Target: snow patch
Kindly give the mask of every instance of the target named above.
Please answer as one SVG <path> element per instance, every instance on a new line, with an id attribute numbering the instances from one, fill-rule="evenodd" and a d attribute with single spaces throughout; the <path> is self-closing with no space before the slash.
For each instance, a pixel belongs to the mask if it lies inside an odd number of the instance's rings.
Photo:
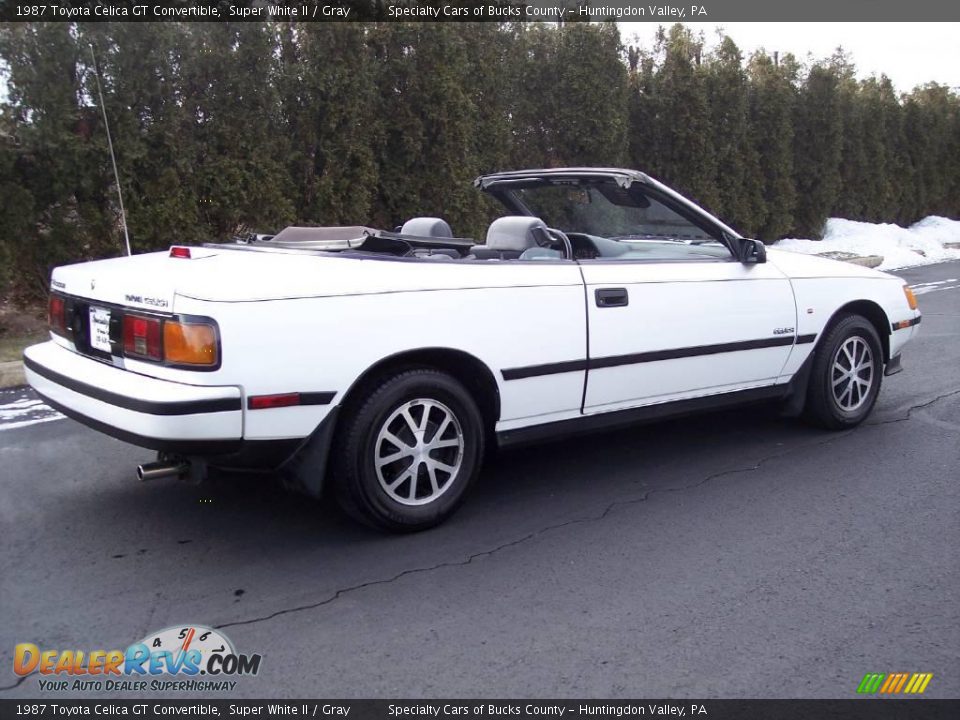
<path id="1" fill-rule="evenodd" d="M 874 224 L 831 217 L 827 222 L 824 239 L 820 241 L 792 238 L 782 239 L 774 245 L 778 249 L 807 254 L 817 254 L 834 251 L 853 253 L 860 256 L 875 255 L 883 257 L 883 263 L 876 269 L 889 270 L 960 259 L 960 249 L 946 248 L 946 243 L 960 243 L 960 221 L 937 216 L 930 216 L 906 228 L 893 224 Z"/>
<path id="2" fill-rule="evenodd" d="M 0 406 L 0 431 L 14 429 L 40 423 L 47 422 L 64 418 L 62 414 L 45 405 L 41 400 L 27 397 L 18 399 Z"/>

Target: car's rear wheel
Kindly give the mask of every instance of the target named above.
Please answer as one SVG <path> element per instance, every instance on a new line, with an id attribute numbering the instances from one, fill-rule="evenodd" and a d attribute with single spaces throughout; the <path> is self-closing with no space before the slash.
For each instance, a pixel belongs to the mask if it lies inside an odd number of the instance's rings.
<path id="1" fill-rule="evenodd" d="M 878 396 L 883 374 L 883 354 L 881 342 L 874 326 L 863 316 L 850 314 L 839 317 L 828 330 L 818 346 L 811 371 L 806 410 L 807 418 L 815 424 L 833 430 L 848 428 L 858 425 L 870 414 Z"/>
<path id="2" fill-rule="evenodd" d="M 368 524 L 394 531 L 414 531 L 429 528 L 441 522 L 454 512 L 480 468 L 484 435 L 481 415 L 470 393 L 453 377 L 433 369 L 418 369 L 404 372 L 388 379 L 369 391 L 347 410 L 338 437 L 333 477 L 338 502 L 348 514 Z"/>

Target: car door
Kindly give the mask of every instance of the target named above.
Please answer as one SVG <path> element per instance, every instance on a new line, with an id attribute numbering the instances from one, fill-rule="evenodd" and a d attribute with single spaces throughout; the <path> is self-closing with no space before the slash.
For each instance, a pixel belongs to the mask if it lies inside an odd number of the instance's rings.
<path id="1" fill-rule="evenodd" d="M 790 281 L 760 254 L 741 262 L 742 251 L 755 245 L 671 189 L 638 171 L 589 168 L 569 168 L 505 173 L 479 178 L 477 183 L 515 213 L 537 216 L 565 235 L 583 276 L 588 327 L 587 378 L 581 413 L 595 413 L 776 385 L 795 341 L 796 309 Z M 557 367 L 564 371 L 569 364 L 559 363 Z"/>
<path id="2" fill-rule="evenodd" d="M 776 383 L 794 342 L 795 308 L 790 282 L 771 263 L 745 265 L 732 257 L 728 260 L 694 259 L 679 262 L 596 260 L 581 260 L 588 307 L 589 341 L 589 368 L 583 411 L 587 414 L 772 385 Z"/>

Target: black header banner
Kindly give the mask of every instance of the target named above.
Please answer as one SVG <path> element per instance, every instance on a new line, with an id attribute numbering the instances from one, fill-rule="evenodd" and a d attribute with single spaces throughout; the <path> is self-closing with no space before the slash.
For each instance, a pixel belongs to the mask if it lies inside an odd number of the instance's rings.
<path id="1" fill-rule="evenodd" d="M 692 2 L 644 2 L 640 0 L 301 0 L 297 2 L 257 0 L 169 0 L 165 2 L 147 2 L 142 0 L 0 0 L 0 22 L 206 21 L 211 22 L 241 21 L 354 22 L 387 21 L 517 21 L 538 22 L 621 21 L 667 24 L 688 21 L 730 22 L 743 21 L 835 21 L 839 22 L 916 21 L 960 21 L 960 2 L 945 3 L 941 0 L 824 0 L 696 0 Z"/>
<path id="2" fill-rule="evenodd" d="M 675 718 L 713 720 L 904 720 L 951 720 L 960 714 L 960 700 L 908 699 L 794 700 L 569 700 L 327 700 L 307 699 L 285 700 L 152 700 L 73 700 L 48 697 L 34 700 L 0 699 L 0 720 L 80 717 L 84 716 L 154 718 L 187 717 L 212 718 L 273 718 L 282 717 L 354 720 L 501 720 L 508 718 L 524 718 L 528 720 L 634 720 L 638 718 Z"/>

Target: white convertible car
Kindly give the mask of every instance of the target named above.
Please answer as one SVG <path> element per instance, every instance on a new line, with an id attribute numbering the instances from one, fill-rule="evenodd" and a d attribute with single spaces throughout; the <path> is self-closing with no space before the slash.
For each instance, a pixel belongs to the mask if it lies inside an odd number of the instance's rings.
<path id="1" fill-rule="evenodd" d="M 884 376 L 899 371 L 901 352 L 921 321 L 913 294 L 897 277 L 849 264 L 763 248 L 644 173 L 620 169 L 574 168 L 507 172 L 480 177 L 475 185 L 504 205 L 508 214 L 489 224 L 484 244 L 456 236 L 440 218 L 414 218 L 392 233 L 364 227 L 289 227 L 276 235 L 72 265 L 53 270 L 49 311 L 52 340 L 26 349 L 24 360 L 29 383 L 51 406 L 97 430 L 160 453 L 157 462 L 139 466 L 141 478 L 202 473 L 207 468 L 282 470 L 312 496 L 329 486 L 347 512 L 367 522 L 393 530 L 417 530 L 439 523 L 455 509 L 480 467 L 486 449 L 746 402 L 773 400 L 829 429 L 850 428 L 870 414 Z"/>

